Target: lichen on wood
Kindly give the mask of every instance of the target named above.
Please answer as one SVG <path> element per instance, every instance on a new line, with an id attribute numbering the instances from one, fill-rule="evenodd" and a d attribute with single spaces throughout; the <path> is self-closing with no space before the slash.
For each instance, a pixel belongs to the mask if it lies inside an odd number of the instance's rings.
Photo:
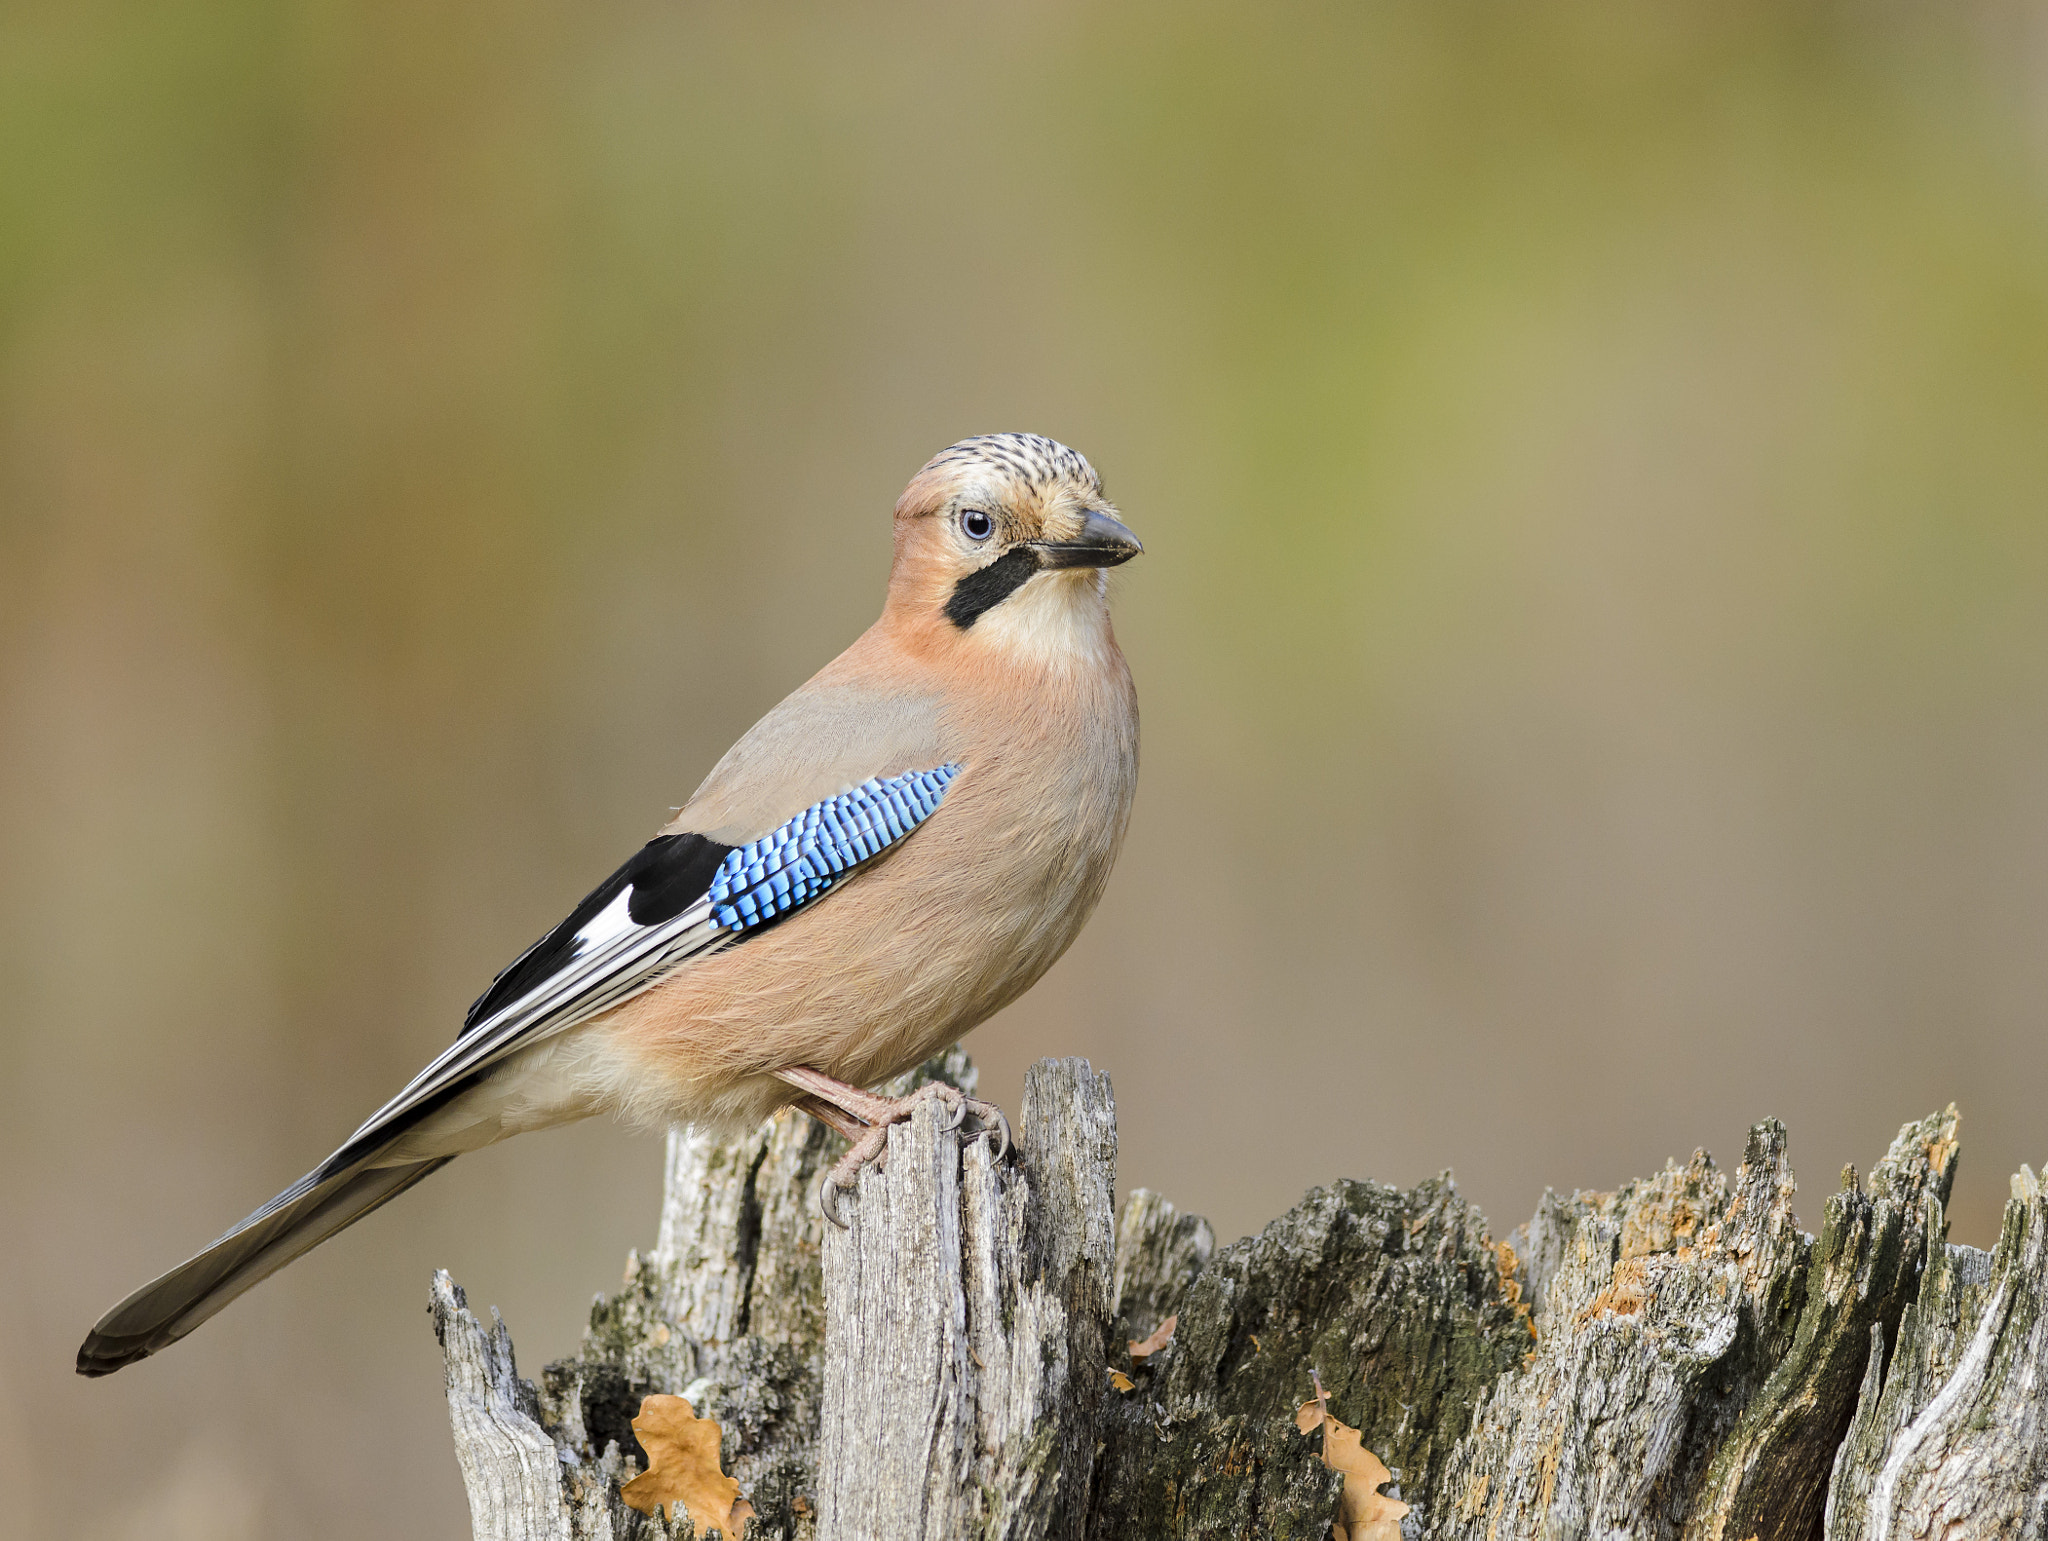
<path id="1" fill-rule="evenodd" d="M 1179 1319 L 1171 1343 L 1126 1371 L 1134 1388 L 1112 1399 L 1092 1513 L 1093 1534 L 1170 1537 L 1244 1534 L 1313 1537 L 1327 1535 L 1339 1481 L 1321 1462 L 1319 1443 L 1301 1436 L 1291 1417 L 1319 1374 L 1332 1411 L 1395 1471 L 1401 1499 L 1431 1488 L 1482 1391 L 1529 1347 L 1528 1323 L 1507 1301 L 1482 1219 L 1445 1178 L 1406 1192 L 1354 1181 L 1319 1189 L 1261 1234 L 1222 1249 L 1174 1296 L 1168 1292 L 1183 1254 L 1157 1244 L 1158 1224 L 1126 1223 L 1125 1299 L 1173 1304 Z"/>
<path id="2" fill-rule="evenodd" d="M 1796 1229 L 1783 1128 L 1772 1121 L 1756 1126 L 1732 1182 L 1705 1155 L 1615 1192 L 1549 1200 L 1516 1243 L 1552 1264 L 1537 1316 L 1541 1341 L 1530 1361 L 1495 1384 L 1439 1496 L 1437 1534 L 1453 1538 L 1570 1533 L 1635 1538 L 1811 1537 L 1820 1525 L 1826 1471 L 1855 1397 L 1855 1358 L 1871 1324 L 1896 1319 L 1917 1278 L 1922 1195 L 1947 1193 L 1956 1146 L 1954 1110 L 1906 1128 L 1876 1170 L 1869 1198 L 1850 1186 L 1833 1198 L 1819 1242 Z"/>

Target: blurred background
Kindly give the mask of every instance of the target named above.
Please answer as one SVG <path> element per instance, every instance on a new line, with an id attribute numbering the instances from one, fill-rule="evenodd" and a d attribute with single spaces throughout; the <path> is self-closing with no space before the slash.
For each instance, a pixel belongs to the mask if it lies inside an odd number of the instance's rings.
<path id="1" fill-rule="evenodd" d="M 528 1373 L 574 1346 L 587 1305 L 655 1226 L 659 1140 L 588 1125 L 471 1157 L 245 1299 L 175 1352 L 94 1384 L 69 1369 L 90 1320 L 308 1167 L 445 1042 L 478 988 L 661 823 L 730 741 L 878 612 L 893 497 L 928 454 L 975 431 L 1034 429 L 1088 453 L 1149 549 L 1118 577 L 1118 625 L 1144 701 L 1145 769 L 1128 847 L 1097 920 L 1045 984 L 969 1042 L 1011 1108 L 1030 1060 L 1080 1052 L 1115 1076 L 1123 1176 L 1245 1233 L 1337 1175 L 1410 1183 L 1450 1166 L 1504 1235 L 1550 1186 L 1608 1187 L 1704 1144 L 1732 1166 L 1753 1119 L 1786 1119 L 1809 1227 L 1845 1161 L 1867 1170 L 1902 1121 L 1959 1101 L 1966 1139 L 1952 1235 L 1988 1244 L 2012 1170 L 2048 1140 L 2048 27 L 2038 6 L 1763 3 L 709 6 L 670 0 L 10 0 L 0 12 L 0 1477 L 0 1532 L 30 1538 L 447 1537 L 467 1532 L 424 1300 L 436 1264 L 505 1311 Z"/>

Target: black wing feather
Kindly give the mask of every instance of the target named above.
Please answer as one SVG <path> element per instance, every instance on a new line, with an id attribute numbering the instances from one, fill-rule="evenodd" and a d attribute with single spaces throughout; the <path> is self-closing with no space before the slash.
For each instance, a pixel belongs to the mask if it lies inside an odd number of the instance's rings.
<path id="1" fill-rule="evenodd" d="M 469 1007 L 459 1038 L 560 970 L 576 956 L 577 935 L 629 886 L 628 915 L 635 924 L 645 926 L 672 919 L 705 895 L 719 867 L 733 848 L 695 832 L 659 836 L 646 844 L 592 892 L 557 926 L 495 977 L 490 987 Z"/>

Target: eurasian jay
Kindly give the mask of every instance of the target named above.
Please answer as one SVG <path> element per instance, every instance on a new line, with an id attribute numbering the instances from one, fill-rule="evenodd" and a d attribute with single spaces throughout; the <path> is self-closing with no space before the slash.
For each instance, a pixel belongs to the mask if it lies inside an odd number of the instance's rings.
<path id="1" fill-rule="evenodd" d="M 100 1319 L 77 1355 L 80 1374 L 105 1375 L 174 1343 L 249 1288 L 456 1157 L 507 1137 L 608 1111 L 640 1126 L 747 1127 L 791 1103 L 854 1140 L 819 1192 L 826 1213 L 913 1102 L 863 1091 L 922 1062 L 1028 990 L 1072 942 L 1100 897 L 1123 838 L 1137 774 L 1138 716 L 1131 676 L 1111 630 L 1104 570 L 1140 552 L 1083 455 L 1042 436 L 999 433 L 958 442 L 924 465 L 895 506 L 893 565 L 881 619 L 739 739 L 660 833 L 501 973 L 469 1010 L 459 1038 L 322 1163 L 195 1257 L 132 1294 Z M 942 1087 L 955 1124 L 970 1112 L 1008 1139 L 998 1111 Z"/>

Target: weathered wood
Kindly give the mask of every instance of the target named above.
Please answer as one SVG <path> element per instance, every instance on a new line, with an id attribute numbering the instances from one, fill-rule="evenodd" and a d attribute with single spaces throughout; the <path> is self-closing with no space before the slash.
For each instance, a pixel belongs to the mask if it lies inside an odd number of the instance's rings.
<path id="1" fill-rule="evenodd" d="M 509 1332 L 493 1310 L 493 1328 L 487 1333 L 468 1308 L 464 1294 L 444 1270 L 433 1276 L 430 1307 L 437 1337 L 443 1347 L 447 1394 L 457 1454 L 471 1506 L 475 1541 L 570 1541 L 570 1521 L 560 1479 L 554 1442 L 541 1426 L 532 1384 L 518 1379 Z"/>
<path id="2" fill-rule="evenodd" d="M 1926 1258 L 1915 1297 L 1898 1326 L 1896 1350 L 1887 1359 L 1883 1326 L 1873 1327 L 1859 1406 L 1834 1466 L 1825 1531 L 1829 1541 L 1893 1541 L 1982 1536 L 2038 1541 L 2048 1534 L 2048 1198 L 2039 1179 L 2024 1165 L 2014 1179 L 1999 1242 L 1992 1252 L 1943 1243 L 1940 1195 L 1927 1195 Z"/>
<path id="3" fill-rule="evenodd" d="M 1041 1062 L 1027 1080 L 1015 1161 L 998 1164 L 984 1139 L 965 1148 L 940 1128 L 944 1109 L 930 1102 L 890 1134 L 886 1166 L 862 1173 L 850 1230 L 826 1237 L 825 1394 L 818 1478 L 822 1535 L 854 1541 L 947 1541 L 954 1537 L 1079 1539 L 1085 1516 L 1113 1276 L 1113 1110 L 1108 1082 L 1080 1061 Z"/>
<path id="4" fill-rule="evenodd" d="M 1868 1325 L 1896 1319 L 1915 1282 L 1922 1194 L 1948 1192 L 1956 1123 L 1952 1112 L 1903 1130 L 1875 1174 L 1871 1199 L 1850 1187 L 1834 1197 L 1819 1245 L 1791 1223 L 1793 1183 L 1780 1125 L 1757 1125 L 1732 1184 L 1704 1156 L 1611 1194 L 1547 1202 L 1520 1242 L 1557 1263 L 1537 1308 L 1541 1344 L 1529 1363 L 1496 1383 L 1439 1497 L 1454 1509 L 1445 1536 L 1573 1534 L 1652 1538 L 1811 1537 L 1819 1528 L 1826 1473 L 1856 1389 L 1848 1345 L 1868 1342 Z"/>
<path id="5" fill-rule="evenodd" d="M 1703 1154 L 1612 1193 L 1551 1194 L 1504 1245 L 1445 1177 L 1404 1191 L 1348 1180 L 1316 1191 L 1259 1235 L 1218 1250 L 1206 1222 L 1141 1189 L 1113 1220 L 1114 1112 L 1107 1081 L 1079 1061 L 1045 1062 L 1031 1072 L 1011 1161 L 943 1129 L 936 1105 L 891 1132 L 885 1166 L 862 1175 L 844 1234 L 821 1226 L 810 1193 L 839 1140 L 790 1116 L 729 1144 L 672 1136 L 659 1244 L 629 1260 L 624 1289 L 596 1303 L 581 1354 L 546 1369 L 539 1392 L 519 1381 L 503 1323 L 485 1332 L 444 1275 L 435 1279 L 434 1318 L 446 1352 L 451 1415 L 478 1536 L 498 1541 L 642 1541 L 691 1533 L 625 1509 L 617 1490 L 641 1468 L 629 1421 L 649 1392 L 680 1392 L 723 1427 L 725 1464 L 755 1506 L 754 1541 L 896 1541 L 896 1537 L 1165 1538 L 1329 1536 L 1342 1480 L 1291 1417 L 1314 1386 L 1391 1470 L 1403 1541 L 1586 1537 L 1676 1541 L 2048 1537 L 2048 1197 L 2023 1167 L 1994 1253 L 1946 1244 L 1943 1216 L 1958 1151 L 1955 1110 L 1906 1126 L 1863 1186 L 1848 1172 L 1815 1239 L 1795 1226 L 1784 1130 L 1759 1124 L 1732 1179 Z M 972 1090 L 973 1070 L 957 1052 L 919 1072 Z M 1127 1350 L 1176 1315 L 1170 1341 L 1140 1358 Z M 1352 1541 L 1393 1541 L 1387 1520 Z"/>
<path id="6" fill-rule="evenodd" d="M 1928 1199 L 1944 1204 L 1952 1185 L 1959 1121 L 1954 1107 L 1904 1128 L 1872 1173 L 1866 1195 L 1849 1168 L 1839 1191 L 1827 1200 L 1823 1227 L 1802 1281 L 1804 1299 L 1790 1345 L 1716 1454 L 1701 1492 L 1687 1517 L 1686 1541 L 1808 1541 L 1820 1528 L 1834 1455 L 1854 1413 L 1871 1335 L 1894 1336 L 1927 1245 Z"/>
<path id="7" fill-rule="evenodd" d="M 1169 1200 L 1143 1188 L 1132 1191 L 1119 1215 L 1114 1286 L 1118 1332 L 1125 1342 L 1146 1339 L 1170 1316 L 1177 1314 L 1188 1287 L 1207 1266 L 1216 1248 L 1213 1229 L 1205 1218 L 1181 1213 Z"/>
<path id="8" fill-rule="evenodd" d="M 1483 1390 L 1531 1344 L 1526 1321 L 1506 1300 L 1482 1219 L 1445 1179 L 1405 1192 L 1353 1181 L 1318 1190 L 1260 1235 L 1221 1249 L 1180 1295 L 1176 1333 L 1167 1347 L 1127 1370 L 1134 1389 L 1112 1398 L 1092 1515 L 1094 1535 L 1165 1537 L 1235 1535 L 1318 1538 L 1327 1533 L 1339 1483 L 1290 1418 L 1319 1374 L 1334 1413 L 1363 1432 L 1369 1446 L 1396 1471 L 1403 1499 L 1431 1486 Z M 1137 1257 L 1126 1257 L 1123 1271 L 1133 1299 L 1150 1269 Z M 1130 1224 L 1125 1236 L 1143 1247 L 1147 1228 Z"/>

